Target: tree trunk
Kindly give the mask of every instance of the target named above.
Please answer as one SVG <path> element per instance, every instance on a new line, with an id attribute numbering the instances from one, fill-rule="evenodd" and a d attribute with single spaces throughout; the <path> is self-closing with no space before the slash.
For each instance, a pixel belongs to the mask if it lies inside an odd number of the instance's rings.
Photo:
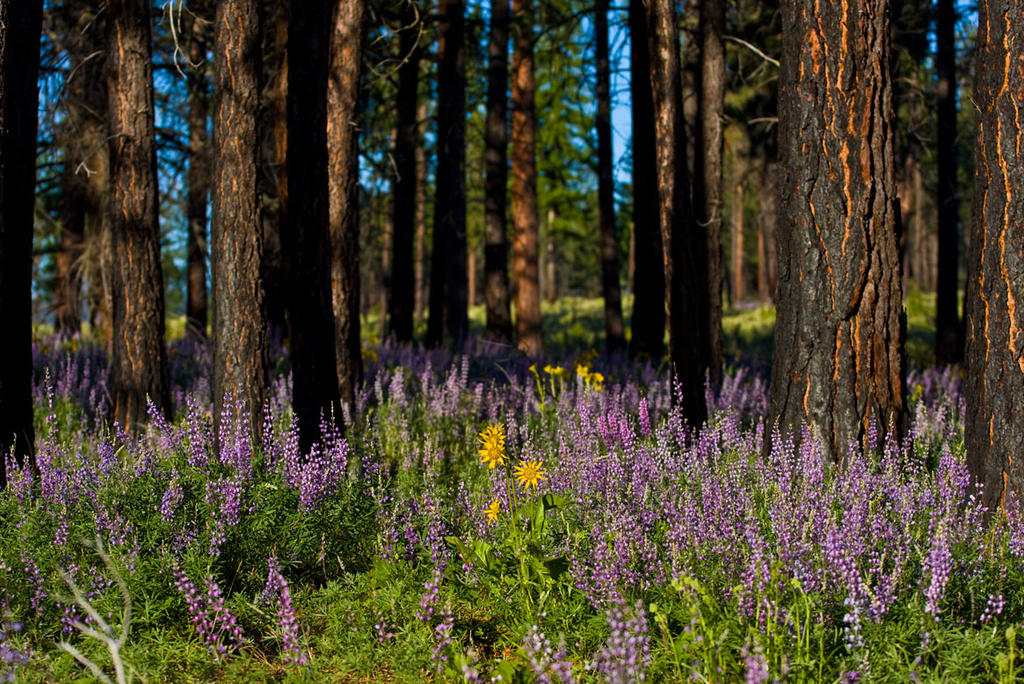
<path id="1" fill-rule="evenodd" d="M 655 160 L 655 144 L 653 98 L 651 89 L 647 18 L 642 0 L 630 0 L 629 11 L 631 54 L 631 101 L 633 168 L 633 284 L 634 302 L 631 324 L 630 357 L 660 361 L 664 354 L 665 310 L 665 285 L 663 269 L 651 266 L 663 263 L 661 231 L 659 225 L 657 175 Z"/>
<path id="2" fill-rule="evenodd" d="M 287 256 L 281 233 L 287 229 L 287 199 L 288 185 L 286 157 L 288 136 L 287 123 L 288 62 L 287 51 L 290 0 L 275 0 L 270 3 L 269 21 L 263 21 L 263 48 L 268 57 L 264 62 L 263 131 L 263 220 L 264 254 L 262 267 L 269 346 L 275 350 L 283 343 L 287 335 L 287 289 L 284 278 Z M 274 27 L 272 32 L 267 31 L 268 26 Z"/>
<path id="3" fill-rule="evenodd" d="M 287 49 L 289 82 L 303 87 L 289 87 L 287 94 L 287 227 L 282 240 L 288 254 L 289 328 L 293 407 L 298 424 L 300 449 L 306 453 L 319 438 L 321 414 L 334 423 L 340 419 L 339 382 L 336 363 L 334 311 L 332 307 L 332 246 L 329 230 L 328 157 L 327 133 L 328 67 L 332 29 L 332 0 L 309 0 L 292 3 Z"/>
<path id="4" fill-rule="evenodd" d="M 157 180 L 149 4 L 144 0 L 108 0 L 107 27 L 108 91 L 111 122 L 110 165 L 112 198 L 111 251 L 112 338 L 111 353 L 111 387 L 114 403 L 114 418 L 128 430 L 137 429 L 147 417 L 147 399 L 160 411 L 168 415 L 170 404 L 167 358 L 164 343 L 165 319 L 164 283 L 160 257 L 160 241 Z"/>
<path id="5" fill-rule="evenodd" d="M 1024 418 L 1020 400 L 1024 393 L 1024 315 L 1019 307 L 1024 300 L 1024 200 L 1024 162 L 1019 112 L 1024 108 L 1024 73 L 1019 66 L 1024 62 L 1024 5 L 1014 0 L 982 0 L 977 4 L 979 13 L 974 98 L 977 108 L 973 225 L 969 246 L 967 325 L 967 351 L 965 440 L 971 481 L 983 483 L 982 503 L 992 510 L 1002 506 L 1008 495 L 1020 502 L 1024 485 Z"/>
<path id="6" fill-rule="evenodd" d="M 514 0 L 515 27 L 512 65 L 513 79 L 511 94 L 513 106 L 512 123 L 512 209 L 514 229 L 513 247 L 517 341 L 518 349 L 531 358 L 539 358 L 542 352 L 539 263 L 539 229 L 535 149 L 536 121 L 534 109 L 534 88 L 532 9 L 528 0 Z"/>
<path id="7" fill-rule="evenodd" d="M 959 186 L 957 178 L 957 94 L 955 36 L 956 13 L 953 0 L 937 0 L 936 40 L 937 48 L 936 64 L 938 73 L 937 96 L 938 136 L 938 194 L 937 198 L 938 218 L 938 261 L 936 311 L 936 362 L 940 364 L 956 363 L 963 360 L 963 330 L 958 310 L 959 244 Z"/>
<path id="8" fill-rule="evenodd" d="M 422 320 L 429 295 L 426 275 L 427 263 L 426 245 L 427 183 L 424 123 L 427 119 L 427 101 L 421 101 L 417 113 L 418 138 L 415 152 L 416 166 L 415 219 L 415 258 L 414 269 L 415 291 L 415 320 Z"/>
<path id="9" fill-rule="evenodd" d="M 777 282 L 777 257 L 776 248 L 778 219 L 776 178 L 779 172 L 778 163 L 769 160 L 764 166 L 760 184 L 759 245 L 759 295 L 762 301 L 774 301 Z"/>
<path id="10" fill-rule="evenodd" d="M 476 251 L 470 246 L 467 252 L 467 303 L 470 308 L 475 305 L 476 297 Z"/>
<path id="11" fill-rule="evenodd" d="M 882 435 L 891 428 L 899 441 L 905 418 L 904 358 L 905 318 L 902 307 L 899 212 L 896 194 L 888 0 L 867 0 L 835 5 L 803 0 L 783 2 L 783 56 L 780 71 L 780 154 L 783 170 L 780 197 L 780 281 L 768 424 L 800 440 L 802 427 L 809 425 L 826 458 L 843 459 L 851 445 L 866 445 L 873 424 Z"/>
<path id="12" fill-rule="evenodd" d="M 415 297 L 414 250 L 417 170 L 416 165 L 416 152 L 418 133 L 417 107 L 421 50 L 418 44 L 421 27 L 414 4 L 410 1 L 404 9 L 399 45 L 400 58 L 404 60 L 399 69 L 396 102 L 397 118 L 394 151 L 394 168 L 395 176 L 392 197 L 392 246 L 388 317 L 390 321 L 390 334 L 399 342 L 411 342 L 413 337 L 413 321 Z"/>
<path id="13" fill-rule="evenodd" d="M 721 344 L 722 332 L 722 293 L 723 271 L 721 260 L 722 208 L 722 185 L 723 121 L 725 78 L 725 64 L 723 36 L 725 21 L 725 0 L 700 0 L 700 37 L 696 125 L 697 132 L 694 152 L 693 203 L 698 232 L 704 234 L 707 245 L 707 256 L 710 365 L 709 369 L 712 383 L 720 383 L 722 372 Z"/>
<path id="14" fill-rule="evenodd" d="M 744 260 L 744 190 L 742 182 L 742 161 L 737 158 L 737 177 L 734 189 L 733 206 L 731 229 L 731 260 L 733 305 L 737 306 L 745 297 Z"/>
<path id="15" fill-rule="evenodd" d="M 625 349 L 624 327 L 622 314 L 618 246 L 618 233 L 615 218 L 610 82 L 608 20 L 609 0 L 597 0 L 595 4 L 595 58 L 597 69 L 597 81 L 596 88 L 597 110 L 596 124 L 598 144 L 599 217 L 602 272 L 602 292 L 604 304 L 606 347 L 609 354 Z"/>
<path id="16" fill-rule="evenodd" d="M 22 466 L 27 459 L 34 469 L 34 446 L 31 333 L 32 321 L 32 252 L 38 99 L 37 78 L 39 68 L 42 2 L 0 2 L 0 317 L 6 329 L 0 338 L 0 445 L 0 489 L 6 486 L 6 459 L 13 449 L 14 461 Z"/>
<path id="17" fill-rule="evenodd" d="M 462 0 L 441 0 L 437 55 L 439 61 L 438 84 L 438 157 L 436 172 L 430 306 L 427 341 L 428 346 L 438 346 L 445 337 L 453 344 L 461 343 L 468 332 L 466 252 L 465 117 L 466 113 L 465 88 L 464 4 Z"/>
<path id="18" fill-rule="evenodd" d="M 187 77 L 188 97 L 189 162 L 187 176 L 188 193 L 187 202 L 188 237 L 187 242 L 187 264 L 186 323 L 187 333 L 205 339 L 207 332 L 207 297 L 206 274 L 207 230 L 207 199 L 210 189 L 209 158 L 209 141 L 207 131 L 208 109 L 207 64 L 208 22 L 198 14 L 194 14 L 192 20 L 189 59 L 192 64 Z M 215 393 L 214 400 L 219 406 L 220 399 Z"/>
<path id="19" fill-rule="evenodd" d="M 268 350 L 264 293 L 261 271 L 263 256 L 263 229 L 260 212 L 260 134 L 259 130 L 261 53 L 260 46 L 260 0 L 220 0 L 217 5 L 214 67 L 218 95 L 214 121 L 215 151 L 212 196 L 213 200 L 211 246 L 213 323 L 212 327 L 213 367 L 212 387 L 215 423 L 219 440 L 222 416 L 233 412 L 235 421 L 243 417 L 256 435 L 261 431 L 263 410 L 267 397 Z"/>
<path id="20" fill-rule="evenodd" d="M 556 240 L 553 228 L 556 216 L 555 210 L 549 206 L 546 219 L 547 232 L 545 244 L 544 267 L 543 271 L 544 275 L 542 282 L 543 300 L 549 303 L 554 303 L 557 299 L 558 294 L 557 271 L 557 261 Z"/>
<path id="21" fill-rule="evenodd" d="M 667 304 L 671 371 L 680 383 L 682 413 L 693 430 L 702 426 L 707 417 L 705 382 L 710 360 L 706 254 L 707 242 L 703 234 L 698 234 L 694 224 L 690 201 L 676 16 L 673 0 L 649 0 L 647 5 L 649 34 L 650 75 L 654 102 L 659 222 L 661 228 Z"/>
<path id="22" fill-rule="evenodd" d="M 511 342 L 513 335 L 510 308 L 510 294 L 508 274 L 507 206 L 508 164 L 507 154 L 508 140 L 508 68 L 509 0 L 492 0 L 488 68 L 487 114 L 485 134 L 485 289 L 487 333 L 492 339 Z"/>
<path id="23" fill-rule="evenodd" d="M 327 143 L 329 160 L 330 238 L 332 253 L 332 281 L 337 373 L 341 401 L 354 408 L 356 388 L 363 378 L 360 331 L 359 227 L 358 206 L 358 109 L 365 8 L 364 0 L 333 0 L 332 32 L 330 47 L 331 60 L 328 93 Z"/>

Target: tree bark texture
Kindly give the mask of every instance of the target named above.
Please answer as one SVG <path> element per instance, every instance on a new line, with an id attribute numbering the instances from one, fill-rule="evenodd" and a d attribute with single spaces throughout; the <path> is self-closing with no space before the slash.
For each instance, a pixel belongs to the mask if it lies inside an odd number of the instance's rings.
<path id="1" fill-rule="evenodd" d="M 779 294 L 768 425 L 799 438 L 803 426 L 809 426 L 827 458 L 844 459 L 851 445 L 865 445 L 872 422 L 882 434 L 894 428 L 898 440 L 905 417 L 904 358 L 905 320 L 902 304 L 899 208 L 896 191 L 888 0 L 850 0 L 832 5 L 805 0 L 783 2 L 783 55 L 780 71 L 780 157 Z"/>
<path id="2" fill-rule="evenodd" d="M 356 389 L 363 375 L 360 336 L 359 223 L 358 204 L 358 110 L 365 9 L 364 0 L 334 0 L 330 54 L 331 58 L 328 91 L 327 143 L 328 148 L 330 209 L 329 218 L 332 261 L 331 284 L 335 324 L 335 349 L 340 399 L 354 408 Z"/>
<path id="3" fill-rule="evenodd" d="M 534 78 L 532 12 L 529 0 L 514 0 L 512 7 L 515 18 L 512 65 L 512 210 L 514 231 L 513 248 L 513 272 L 515 287 L 517 346 L 529 358 L 538 358 L 542 353 L 542 339 L 540 297 L 539 246 L 539 229 L 536 158 L 535 154 L 536 120 L 534 108 L 535 82 Z"/>
<path id="4" fill-rule="evenodd" d="M 741 179 L 743 174 L 738 172 L 734 188 L 733 205 L 731 227 L 731 262 L 732 290 L 733 306 L 738 305 L 745 297 L 744 252 L 744 189 Z M 741 160 L 737 159 L 736 170 L 741 173 L 743 165 Z"/>
<path id="5" fill-rule="evenodd" d="M 439 62 L 438 81 L 438 114 L 437 161 L 435 191 L 429 316 L 427 346 L 438 346 L 445 337 L 453 344 L 459 344 L 468 334 L 467 292 L 465 142 L 466 94 L 464 27 L 464 4 L 462 0 L 440 0 L 437 57 Z"/>
<path id="6" fill-rule="evenodd" d="M 488 64 L 487 115 L 485 133 L 485 241 L 484 254 L 486 319 L 488 337 L 510 343 L 513 338 L 508 271 L 507 206 L 508 180 L 508 74 L 509 0 L 492 0 Z"/>
<path id="7" fill-rule="evenodd" d="M 268 21 L 263 22 L 264 73 L 261 80 L 264 84 L 261 119 L 263 139 L 261 147 L 263 158 L 262 214 L 263 218 L 264 253 L 262 268 L 269 344 L 272 348 L 282 344 L 287 335 L 287 289 L 284 283 L 287 255 L 281 236 L 287 225 L 287 108 L 288 68 L 287 49 L 290 0 L 275 0 L 269 3 Z"/>
<path id="8" fill-rule="evenodd" d="M 339 386 L 336 363 L 334 314 L 332 300 L 331 243 L 329 229 L 327 126 L 328 63 L 332 30 L 332 0 L 310 0 L 292 3 L 288 40 L 288 83 L 303 85 L 287 89 L 287 173 L 288 181 L 287 226 L 281 239 L 288 256 L 286 280 L 289 306 L 288 313 L 293 392 L 293 408 L 298 422 L 300 449 L 306 453 L 319 438 L 321 414 L 331 421 L 340 419 Z"/>
<path id="9" fill-rule="evenodd" d="M 6 328 L 0 338 L 0 445 L 0 488 L 6 486 L 6 457 L 13 451 L 15 461 L 21 465 L 27 461 L 34 466 L 34 447 L 31 332 L 32 318 L 32 252 L 38 97 L 37 81 L 42 13 L 42 1 L 0 2 L 0 318 Z"/>
<path id="10" fill-rule="evenodd" d="M 260 86 L 261 58 L 260 31 L 261 15 L 260 0 L 220 0 L 217 5 L 214 65 L 217 99 L 214 121 L 215 156 L 214 160 L 211 247 L 213 323 L 212 328 L 214 420 L 220 435 L 220 421 L 226 410 L 237 420 L 245 420 L 256 433 L 262 428 L 262 412 L 267 398 L 268 349 L 264 289 L 261 271 L 263 256 L 263 230 L 260 211 Z"/>
<path id="11" fill-rule="evenodd" d="M 110 165 L 112 198 L 110 275 L 112 314 L 111 387 L 114 404 L 114 418 L 128 430 L 137 429 L 147 417 L 147 397 L 162 413 L 169 413 L 170 405 L 167 359 L 164 343 L 165 319 L 164 283 L 160 257 L 160 235 L 158 221 L 158 198 L 149 4 L 144 0 L 109 0 L 107 22 L 108 91 L 110 122 Z"/>
<path id="12" fill-rule="evenodd" d="M 720 383 L 722 372 L 721 344 L 722 332 L 722 292 L 723 272 L 721 254 L 722 215 L 723 121 L 725 84 L 725 53 L 723 39 L 725 20 L 725 0 L 700 0 L 699 13 L 699 57 L 696 124 L 696 143 L 694 147 L 693 202 L 697 230 L 704 235 L 707 245 L 708 302 L 710 362 L 709 367 L 711 383 Z"/>
<path id="13" fill-rule="evenodd" d="M 1024 133 L 1020 124 L 1024 117 L 1024 5 L 1013 0 L 983 0 L 978 4 L 979 22 L 974 99 L 977 105 L 973 223 L 969 249 L 967 328 L 966 420 L 965 433 L 968 465 L 973 481 L 983 483 L 982 502 L 990 508 L 1001 507 L 1008 495 L 1020 500 L 1024 486 L 1024 367 L 1024 185 Z"/>
<path id="14" fill-rule="evenodd" d="M 634 302 L 631 324 L 630 357 L 660 361 L 664 354 L 665 314 L 665 285 L 663 269 L 654 267 L 663 263 L 662 242 L 658 211 L 657 172 L 655 162 L 655 134 L 653 96 L 651 88 L 647 17 L 642 0 L 630 0 L 629 13 L 631 52 L 631 72 L 633 179 L 633 284 Z"/>
<path id="15" fill-rule="evenodd" d="M 956 363 L 963 360 L 964 335 L 958 308 L 959 256 L 959 194 L 957 152 L 957 93 L 955 35 L 956 13 L 953 0 L 937 0 L 936 37 L 937 48 L 936 63 L 938 73 L 937 94 L 938 137 L 937 144 L 938 182 L 938 261 L 936 309 L 936 362 L 942 364 Z"/>
<path id="16" fill-rule="evenodd" d="M 671 0 L 649 0 L 647 5 L 649 34 L 650 75 L 654 102 L 659 223 L 661 227 L 667 303 L 671 371 L 678 380 L 681 392 L 680 401 L 684 417 L 693 429 L 699 428 L 707 418 L 705 381 L 710 359 L 708 327 L 707 244 L 705 236 L 697 231 L 691 209 L 686 159 L 686 142 L 682 103 L 681 78 L 675 5 Z"/>
<path id="17" fill-rule="evenodd" d="M 419 43 L 422 28 L 414 3 L 405 4 L 399 43 L 399 57 L 404 60 L 399 69 L 396 102 L 397 118 L 394 151 L 394 181 L 392 197 L 392 247 L 388 318 L 390 322 L 390 333 L 398 342 L 412 342 L 415 298 L 414 253 L 416 195 L 416 150 L 418 135 L 417 108 L 421 51 Z"/>
<path id="18" fill-rule="evenodd" d="M 414 270 L 415 292 L 415 319 L 422 319 L 429 295 L 428 289 L 426 237 L 427 217 L 427 170 L 424 125 L 428 118 L 427 111 L 427 104 L 424 100 L 419 103 L 417 117 L 418 135 L 415 153 L 416 175 L 415 206 L 415 257 Z"/>
<path id="19" fill-rule="evenodd" d="M 615 216 L 613 161 L 611 118 L 610 71 L 608 20 L 609 0 L 596 0 L 595 5 L 595 58 L 597 70 L 596 94 L 597 104 L 596 128 L 598 147 L 598 184 L 601 262 L 602 266 L 602 292 L 604 304 L 606 347 L 609 353 L 625 350 L 624 322 L 622 314 L 618 244 L 618 233 Z"/>
<path id="20" fill-rule="evenodd" d="M 207 52 L 208 42 L 208 22 L 198 14 L 193 14 L 189 58 L 191 65 L 187 77 L 188 98 L 189 160 L 187 179 L 188 190 L 186 211 L 188 220 L 186 294 L 186 321 L 187 333 L 203 339 L 207 334 L 208 309 L 206 279 L 207 229 L 207 206 L 211 180 L 209 170 L 210 141 L 207 130 L 209 101 Z"/>

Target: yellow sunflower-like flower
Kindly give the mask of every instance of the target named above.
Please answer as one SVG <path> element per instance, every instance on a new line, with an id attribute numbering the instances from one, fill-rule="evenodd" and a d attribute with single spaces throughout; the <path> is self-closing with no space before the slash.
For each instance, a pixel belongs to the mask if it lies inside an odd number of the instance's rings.
<path id="1" fill-rule="evenodd" d="M 489 506 L 484 509 L 484 511 L 490 523 L 494 523 L 497 519 L 500 512 L 500 503 L 498 499 L 494 499 Z"/>
<path id="2" fill-rule="evenodd" d="M 528 489 L 531 487 L 537 487 L 539 482 L 547 479 L 547 474 L 543 467 L 543 460 L 522 460 L 515 469 L 514 475 L 520 485 Z"/>
<path id="3" fill-rule="evenodd" d="M 553 377 L 560 378 L 564 377 L 566 371 L 564 367 L 560 366 L 545 365 L 544 372 Z"/>
<path id="4" fill-rule="evenodd" d="M 481 447 L 478 451 L 482 463 L 487 464 L 490 470 L 504 463 L 505 455 L 504 451 L 505 445 L 505 434 L 503 425 L 499 423 L 490 425 L 480 434 L 479 439 Z"/>

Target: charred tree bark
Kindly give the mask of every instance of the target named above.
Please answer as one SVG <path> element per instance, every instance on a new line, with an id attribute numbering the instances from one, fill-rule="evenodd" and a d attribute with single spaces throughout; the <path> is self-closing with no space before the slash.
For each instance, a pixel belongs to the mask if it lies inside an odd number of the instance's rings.
<path id="1" fill-rule="evenodd" d="M 31 332 L 32 320 L 32 252 L 38 99 L 37 82 L 42 14 L 42 1 L 0 2 L 0 317 L 6 329 L 0 337 L 0 447 L 0 489 L 6 486 L 6 457 L 13 452 L 15 462 L 22 466 L 27 460 L 34 469 L 34 429 L 33 425 Z"/>
<path id="2" fill-rule="evenodd" d="M 899 439 L 905 419 L 904 357 L 905 317 L 902 307 L 899 207 L 896 194 L 888 0 L 863 0 L 833 5 L 804 0 L 783 2 L 783 56 L 780 71 L 780 154 L 783 173 L 780 194 L 778 311 L 768 424 L 800 439 L 802 427 L 808 425 L 827 458 L 842 460 L 851 445 L 865 445 L 873 422 L 882 433 L 891 428 Z"/>
<path id="3" fill-rule="evenodd" d="M 332 0 L 309 0 L 292 3 L 287 47 L 289 83 L 304 85 L 289 88 L 287 94 L 287 171 L 288 183 L 287 226 L 282 241 L 287 253 L 288 316 L 293 389 L 293 407 L 298 423 L 300 448 L 304 453 L 319 439 L 321 414 L 332 422 L 340 419 L 339 384 L 336 365 L 335 328 L 331 284 L 331 245 L 329 225 L 327 130 L 328 68 L 332 27 Z"/>
<path id="4" fill-rule="evenodd" d="M 670 0 L 649 0 L 647 7 L 651 84 L 654 101 L 659 222 L 661 227 L 667 303 L 671 371 L 680 383 L 682 413 L 693 430 L 699 428 L 706 420 L 705 380 L 710 358 L 708 327 L 707 244 L 705 236 L 697 233 L 691 209 L 687 168 L 685 127 L 683 114 L 678 33 L 674 3 Z"/>
<path id="5" fill-rule="evenodd" d="M 629 9 L 631 52 L 632 145 L 633 157 L 633 282 L 634 302 L 631 324 L 630 357 L 660 361 L 664 354 L 665 314 L 665 285 L 663 269 L 651 266 L 663 263 L 663 252 L 658 210 L 657 172 L 655 162 L 655 133 L 653 101 L 650 76 L 650 58 L 648 52 L 648 29 L 645 9 L 642 0 L 630 0 Z"/>
<path id="6" fill-rule="evenodd" d="M 512 209 L 514 229 L 513 250 L 513 272 L 515 283 L 517 346 L 527 357 L 536 358 L 542 354 L 539 257 L 539 225 L 537 191 L 537 176 L 535 152 L 536 122 L 534 107 L 535 84 L 534 79 L 532 13 L 529 0 L 514 0 L 512 7 L 515 18 L 512 65 L 513 77 L 511 93 L 513 106 L 512 121 Z"/>
<path id="7" fill-rule="evenodd" d="M 439 61 L 438 84 L 438 147 L 430 292 L 430 306 L 427 341 L 428 346 L 438 346 L 445 337 L 453 344 L 459 344 L 468 333 L 467 288 L 465 150 L 466 83 L 465 78 L 464 5 L 462 0 L 440 0 L 437 57 Z"/>
<path id="8" fill-rule="evenodd" d="M 164 283 L 160 257 L 154 111 L 149 4 L 144 0 L 109 0 L 107 16 L 107 51 L 110 128 L 110 165 L 112 198 L 110 275 L 112 308 L 111 383 L 114 406 L 114 418 L 127 429 L 136 429 L 147 417 L 147 399 L 167 415 L 170 405 L 167 359 L 164 343 L 165 317 Z"/>
<path id="9" fill-rule="evenodd" d="M 697 132 L 694 152 L 693 201 L 697 230 L 704 234 L 707 245 L 708 298 L 710 363 L 709 367 L 711 383 L 720 383 L 722 372 L 721 344 L 722 332 L 722 291 L 723 273 L 721 252 L 722 216 L 722 185 L 723 121 L 725 81 L 725 54 L 723 40 L 725 20 L 725 0 L 700 0 L 700 35 L 696 125 Z"/>
<path id="10" fill-rule="evenodd" d="M 206 20 L 195 13 L 192 21 L 189 60 L 192 64 L 187 80 L 188 94 L 189 162 L 187 177 L 188 192 L 187 203 L 188 237 L 187 241 L 186 314 L 187 333 L 202 338 L 206 338 L 208 314 L 206 276 L 207 230 L 207 205 L 210 188 L 209 157 L 210 144 L 207 129 L 209 99 L 207 54 L 208 37 Z M 215 403 L 220 401 L 215 392 Z"/>
<path id="11" fill-rule="evenodd" d="M 492 0 L 488 67 L 487 116 L 485 134 L 485 240 L 484 257 L 487 334 L 494 339 L 511 343 L 513 335 L 510 307 L 510 292 L 508 272 L 507 207 L 508 177 L 508 74 L 509 0 Z"/>
<path id="12" fill-rule="evenodd" d="M 260 212 L 260 133 L 259 128 L 261 55 L 260 44 L 260 0 L 220 0 L 217 5 L 214 68 L 218 96 L 214 119 L 215 150 L 212 197 L 213 201 L 211 246 L 213 322 L 212 328 L 213 366 L 212 386 L 215 423 L 220 434 L 220 421 L 227 408 L 238 419 L 243 417 L 257 434 L 262 426 L 262 413 L 267 397 L 268 352 L 264 294 L 261 270 L 263 257 L 263 231 Z"/>
<path id="13" fill-rule="evenodd" d="M 1013 0 L 983 0 L 978 4 L 979 15 L 974 96 L 977 107 L 973 222 L 969 250 L 967 323 L 966 432 L 967 461 L 973 482 L 983 483 L 982 502 L 991 510 L 1002 505 L 1008 496 L 1020 501 L 1024 487 L 1024 411 L 1021 404 L 1024 388 L 1024 271 L 1024 177 L 1024 135 L 1020 126 L 1024 101 L 1024 5 Z"/>
<path id="14" fill-rule="evenodd" d="M 397 118 L 394 151 L 394 167 L 395 173 L 392 210 L 391 272 L 388 307 L 391 335 L 399 342 L 412 342 L 415 298 L 414 251 L 417 170 L 416 165 L 416 150 L 418 134 L 417 107 L 421 50 L 418 44 L 421 30 L 415 5 L 411 1 L 405 5 L 399 47 L 400 56 L 404 61 L 398 71 Z"/>
<path id="15" fill-rule="evenodd" d="M 936 311 L 936 362 L 942 364 L 962 362 L 964 336 L 958 309 L 959 255 L 959 194 L 957 154 L 957 92 L 955 38 L 956 13 L 953 0 L 937 0 L 936 38 L 937 46 L 936 64 L 938 73 L 937 95 L 938 139 L 937 149 L 938 157 L 938 261 Z"/>
<path id="16" fill-rule="evenodd" d="M 329 217 L 332 266 L 331 282 L 335 325 L 335 347 L 337 376 L 341 401 L 354 408 L 356 388 L 363 378 L 360 333 L 359 231 L 358 196 L 358 107 L 364 26 L 365 0 L 334 0 L 330 49 L 331 58 L 328 91 L 328 105 L 327 134 L 330 207 Z"/>
<path id="17" fill-rule="evenodd" d="M 272 349 L 281 345 L 287 336 L 287 289 L 284 282 L 287 254 L 283 246 L 282 234 L 287 225 L 287 106 L 288 72 L 287 46 L 290 0 L 277 0 L 270 3 L 269 21 L 264 21 L 263 50 L 266 55 L 262 80 L 265 85 L 262 108 L 263 200 L 262 213 L 263 219 L 264 255 L 261 271 L 264 287 L 268 343 Z M 273 27 L 272 33 L 266 30 L 268 25 Z"/>
<path id="18" fill-rule="evenodd" d="M 597 0 L 595 4 L 595 58 L 597 69 L 596 95 L 597 103 L 596 129 L 598 142 L 599 211 L 602 272 L 602 292 L 604 303 L 606 346 L 609 353 L 625 350 L 624 324 L 622 315 L 618 245 L 618 233 L 615 218 L 613 160 L 611 122 L 610 70 L 609 51 L 608 18 L 609 0 Z"/>

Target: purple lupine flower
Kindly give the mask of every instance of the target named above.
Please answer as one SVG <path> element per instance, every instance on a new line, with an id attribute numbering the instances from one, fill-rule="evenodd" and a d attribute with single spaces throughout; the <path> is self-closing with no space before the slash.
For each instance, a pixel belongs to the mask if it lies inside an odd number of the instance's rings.
<path id="1" fill-rule="evenodd" d="M 240 648 L 245 640 L 236 618 L 225 605 L 221 589 L 210 574 L 204 582 L 205 593 L 200 592 L 192 580 L 177 563 L 173 563 L 171 568 L 175 587 L 183 595 L 192 623 L 208 648 L 216 655 L 225 655 Z"/>
<path id="2" fill-rule="evenodd" d="M 300 630 L 291 598 L 289 585 L 282 573 L 276 556 L 271 556 L 268 561 L 268 578 L 262 597 L 262 602 L 269 605 L 272 601 L 276 609 L 282 636 L 283 648 L 285 654 L 284 659 L 286 663 L 305 664 L 307 659 L 300 642 Z"/>
<path id="3" fill-rule="evenodd" d="M 552 675 L 564 684 L 571 684 L 574 680 L 571 673 L 572 663 L 567 658 L 563 649 L 554 650 L 549 640 L 537 625 L 532 625 L 522 641 L 522 649 L 538 683 L 543 684 L 551 684 L 554 680 Z"/>
<path id="4" fill-rule="evenodd" d="M 642 601 L 637 601 L 631 610 L 620 603 L 614 605 L 605 613 L 611 631 L 605 645 L 595 656 L 598 671 L 602 673 L 611 684 L 625 684 L 645 680 L 645 673 L 650 661 L 650 644 L 648 633 L 647 615 Z"/>

